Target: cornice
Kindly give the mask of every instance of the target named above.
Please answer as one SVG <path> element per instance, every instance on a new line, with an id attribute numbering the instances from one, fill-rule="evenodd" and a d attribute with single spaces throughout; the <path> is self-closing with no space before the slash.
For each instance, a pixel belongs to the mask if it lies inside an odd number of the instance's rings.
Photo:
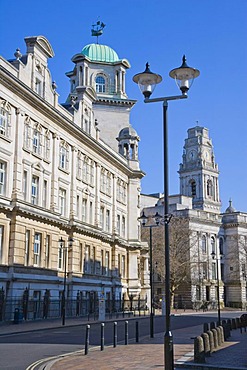
<path id="1" fill-rule="evenodd" d="M 134 171 L 119 157 L 118 153 L 109 149 L 98 141 L 81 130 L 72 120 L 72 114 L 71 116 L 71 120 L 44 99 L 37 94 L 30 88 L 10 72 L 0 65 L 0 80 L 3 85 L 14 93 L 19 95 L 21 99 L 27 103 L 42 115 L 46 117 L 69 133 L 73 137 L 81 136 L 81 141 L 91 149 L 104 158 L 130 177 L 134 174 L 138 177 L 137 173 L 144 173 L 140 171 Z M 127 100 L 130 104 L 135 101 Z M 141 175 L 142 178 L 145 175 Z M 71 113 L 65 111 L 69 114 Z"/>

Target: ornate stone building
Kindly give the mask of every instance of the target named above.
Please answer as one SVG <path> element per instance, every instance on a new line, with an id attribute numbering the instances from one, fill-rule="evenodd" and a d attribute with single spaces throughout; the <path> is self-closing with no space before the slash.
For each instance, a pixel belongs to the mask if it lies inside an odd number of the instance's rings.
<path id="1" fill-rule="evenodd" d="M 146 297 L 148 285 L 148 274 L 139 268 L 146 256 L 140 242 L 137 218 L 140 212 L 140 182 L 144 174 L 139 168 L 138 149 L 139 136 L 129 123 L 129 114 L 136 101 L 128 99 L 125 88 L 125 73 L 131 67 L 127 59 L 120 59 L 115 51 L 108 46 L 97 44 L 88 45 L 72 58 L 75 67 L 67 74 L 71 87 L 66 103 L 59 105 L 57 87 L 48 68 L 48 60 L 55 55 L 48 40 L 42 36 L 25 38 L 27 50 L 23 56 L 18 48 L 13 60 L 0 59 L 1 94 L 0 99 L 0 287 L 6 299 L 23 298 L 24 291 L 39 304 L 47 293 L 51 299 L 58 299 L 62 297 L 66 277 L 66 297 L 73 298 L 80 296 L 94 298 L 103 293 L 107 300 L 120 300 L 131 295 Z"/>
<path id="2" fill-rule="evenodd" d="M 216 164 L 212 142 L 205 127 L 197 126 L 188 130 L 188 136 L 185 140 L 182 161 L 178 172 L 180 176 L 180 195 L 169 196 L 169 205 L 170 213 L 178 217 L 186 218 L 191 233 L 190 244 L 190 251 L 187 257 L 190 264 L 190 277 L 188 285 L 181 285 L 176 294 L 176 303 L 180 306 L 186 305 L 186 307 L 194 306 L 199 307 L 204 301 L 216 307 L 218 299 L 217 294 L 218 278 L 221 306 L 246 307 L 247 301 L 247 287 L 246 283 L 247 271 L 247 213 L 236 211 L 231 204 L 222 214 L 220 210 L 219 175 L 218 165 Z M 163 216 L 163 194 L 154 195 L 142 195 L 142 208 L 147 216 L 152 216 L 158 211 Z M 156 294 L 161 294 L 163 288 L 161 283 L 157 281 Z"/>

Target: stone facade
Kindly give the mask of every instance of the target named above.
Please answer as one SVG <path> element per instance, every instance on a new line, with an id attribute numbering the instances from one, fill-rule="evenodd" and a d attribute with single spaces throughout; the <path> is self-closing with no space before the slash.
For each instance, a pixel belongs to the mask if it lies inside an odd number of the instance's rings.
<path id="1" fill-rule="evenodd" d="M 179 170 L 180 180 L 180 195 L 169 196 L 169 212 L 175 216 L 187 219 L 191 235 L 189 260 L 191 264 L 190 283 L 179 288 L 176 293 L 175 301 L 179 306 L 194 307 L 199 307 L 206 302 L 211 306 L 216 307 L 218 299 L 217 295 L 218 277 L 219 279 L 219 289 L 221 305 L 245 308 L 247 303 L 247 287 L 246 283 L 247 271 L 247 213 L 237 211 L 232 207 L 231 203 L 224 213 L 220 213 L 220 198 L 218 177 L 219 173 L 218 166 L 215 162 L 212 140 L 208 137 L 208 129 L 197 126 L 188 130 L 188 137 L 185 141 L 182 159 Z M 142 208 L 147 216 L 153 216 L 157 212 L 164 215 L 163 194 L 141 195 Z M 156 281 L 156 296 L 162 294 L 164 285 Z"/>
<path id="2" fill-rule="evenodd" d="M 144 174 L 139 168 L 138 149 L 139 137 L 129 123 L 129 114 L 136 101 L 128 99 L 125 89 L 125 73 L 130 66 L 127 60 L 120 60 L 114 51 L 115 60 L 104 60 L 99 53 L 95 59 L 83 51 L 71 58 L 75 65 L 73 71 L 66 73 L 72 85 L 67 100 L 62 106 L 58 102 L 57 87 L 48 68 L 48 59 L 55 55 L 48 40 L 42 36 L 25 38 L 27 50 L 23 56 L 18 48 L 13 60 L 0 59 L 1 94 L 0 99 L 0 287 L 8 299 L 22 297 L 26 287 L 30 296 L 41 301 L 47 289 L 51 299 L 59 299 L 62 294 L 66 268 L 66 297 L 75 298 L 79 293 L 83 296 L 103 294 L 109 300 L 120 300 L 131 295 L 145 297 L 147 293 L 146 272 L 140 269 L 140 265 L 146 266 L 147 252 L 141 245 L 137 219 L 140 213 L 140 182 Z M 124 130 L 129 133 L 129 137 L 118 135 Z M 114 52 L 105 45 L 106 50 Z M 135 155 L 129 155 L 130 149 Z"/>

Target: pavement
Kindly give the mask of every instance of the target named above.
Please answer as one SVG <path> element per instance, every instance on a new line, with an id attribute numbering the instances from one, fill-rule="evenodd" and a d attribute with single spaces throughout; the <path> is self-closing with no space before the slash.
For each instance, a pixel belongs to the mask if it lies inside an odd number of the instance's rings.
<path id="1" fill-rule="evenodd" d="M 105 346 L 103 351 L 98 347 L 89 347 L 89 351 L 86 356 L 84 349 L 80 351 L 48 359 L 45 361 L 38 361 L 36 365 L 27 369 L 62 370 L 122 370 L 131 369 L 136 370 L 157 369 L 164 370 L 164 333 L 154 334 L 154 338 L 146 337 L 140 338 L 139 343 L 130 340 L 128 346 L 121 342 L 114 348 L 111 346 Z M 181 329 L 173 330 L 174 350 L 174 368 L 182 370 L 186 369 L 207 370 L 211 369 L 228 370 L 247 370 L 247 332 L 243 330 L 237 329 L 231 331 L 231 337 L 219 347 L 210 357 L 206 357 L 206 364 L 195 364 L 193 356 L 193 338 L 202 333 L 202 325 Z M 0 335 L 61 327 L 61 319 L 46 320 L 27 322 L 16 325 L 0 325 Z M 82 324 L 81 318 L 66 319 L 66 327 Z M 176 312 L 175 315 L 183 315 L 183 312 Z M 188 310 L 184 314 L 189 315 Z M 244 313 L 241 312 L 237 317 Z"/>

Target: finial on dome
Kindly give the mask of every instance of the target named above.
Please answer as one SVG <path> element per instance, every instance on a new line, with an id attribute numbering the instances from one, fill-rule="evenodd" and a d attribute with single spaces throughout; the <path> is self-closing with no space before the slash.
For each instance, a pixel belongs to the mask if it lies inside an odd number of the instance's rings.
<path id="1" fill-rule="evenodd" d="M 93 28 L 91 30 L 91 34 L 92 36 L 96 36 L 97 38 L 97 45 L 98 43 L 98 37 L 102 35 L 103 34 L 103 30 L 106 25 L 103 22 L 97 21 L 96 24 L 92 25 Z"/>

